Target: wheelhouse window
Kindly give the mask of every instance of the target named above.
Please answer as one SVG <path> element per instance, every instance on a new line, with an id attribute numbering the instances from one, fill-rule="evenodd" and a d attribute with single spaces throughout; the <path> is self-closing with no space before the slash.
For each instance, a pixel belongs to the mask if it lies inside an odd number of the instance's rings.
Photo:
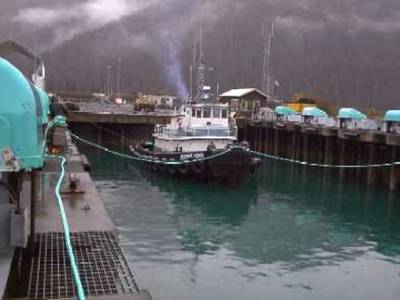
<path id="1" fill-rule="evenodd" d="M 221 108 L 219 107 L 213 107 L 213 118 L 220 118 L 221 112 Z"/>
<path id="2" fill-rule="evenodd" d="M 211 118 L 211 108 L 209 107 L 204 107 L 203 110 L 203 118 Z"/>
<path id="3" fill-rule="evenodd" d="M 201 118 L 201 109 L 196 109 L 196 116 L 197 118 Z"/>
<path id="4" fill-rule="evenodd" d="M 223 119 L 229 118 L 228 117 L 228 110 L 226 109 L 222 109 L 221 116 Z"/>
<path id="5" fill-rule="evenodd" d="M 193 107 L 192 109 L 192 117 L 195 117 L 196 115 L 196 111 Z"/>

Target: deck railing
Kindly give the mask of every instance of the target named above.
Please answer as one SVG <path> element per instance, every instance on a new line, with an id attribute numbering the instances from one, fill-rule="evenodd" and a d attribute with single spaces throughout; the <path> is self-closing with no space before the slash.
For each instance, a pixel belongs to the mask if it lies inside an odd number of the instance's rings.
<path id="1" fill-rule="evenodd" d="M 182 127 L 178 128 L 173 128 L 164 126 L 164 127 L 159 126 L 155 128 L 155 133 L 157 136 L 171 138 L 194 137 L 229 137 L 233 138 L 237 137 L 237 127 L 235 126 L 227 128 L 225 127 L 214 127 L 210 126 L 186 128 Z"/>

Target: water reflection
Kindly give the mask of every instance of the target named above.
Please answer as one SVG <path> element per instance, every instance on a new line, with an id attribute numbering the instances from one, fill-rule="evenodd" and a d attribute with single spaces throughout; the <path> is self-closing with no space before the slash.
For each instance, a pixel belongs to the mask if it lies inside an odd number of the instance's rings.
<path id="1" fill-rule="evenodd" d="M 361 184 L 355 185 L 350 182 L 338 182 L 336 173 L 326 176 L 320 170 L 297 168 L 281 163 L 266 162 L 259 172 L 245 185 L 236 191 L 218 187 L 210 187 L 146 172 L 131 166 L 127 168 L 126 161 L 98 156 L 96 164 L 101 162 L 101 168 L 95 167 L 97 179 L 128 180 L 132 181 L 143 180 L 156 191 L 157 195 L 151 195 L 161 201 L 167 201 L 169 229 L 176 232 L 176 240 L 167 240 L 172 244 L 179 242 L 183 251 L 189 251 L 196 256 L 215 253 L 222 248 L 233 253 L 244 262 L 250 264 L 270 264 L 277 263 L 290 270 L 316 266 L 337 264 L 343 261 L 354 259 L 370 251 L 381 253 L 385 258 L 397 261 L 400 251 L 400 211 L 398 202 L 388 200 L 390 195 L 376 188 L 369 188 Z M 146 188 L 139 190 L 139 197 L 146 197 Z M 153 202 L 147 205 L 159 205 Z M 171 251 L 178 251 L 173 246 Z"/>
<path id="2" fill-rule="evenodd" d="M 137 272 L 141 286 L 148 288 L 156 299 L 323 299 L 399 299 L 400 293 L 398 282 L 400 271 L 400 208 L 397 194 L 390 194 L 375 187 L 367 187 L 361 182 L 339 181 L 336 173 L 294 167 L 283 163 L 266 162 L 261 170 L 251 178 L 248 183 L 236 191 L 218 187 L 211 187 L 145 172 L 121 160 L 105 155 L 88 153 L 94 169 L 93 174 L 102 197 L 113 220 L 119 228 L 122 245 Z"/>

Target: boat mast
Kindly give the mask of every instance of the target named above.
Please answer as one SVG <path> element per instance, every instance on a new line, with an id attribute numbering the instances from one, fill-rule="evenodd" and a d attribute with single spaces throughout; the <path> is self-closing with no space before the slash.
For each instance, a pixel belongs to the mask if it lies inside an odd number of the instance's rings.
<path id="1" fill-rule="evenodd" d="M 272 80 L 270 72 L 270 65 L 272 45 L 272 40 L 274 36 L 274 23 L 268 24 L 267 18 L 262 25 L 262 36 L 264 40 L 263 64 L 263 69 L 261 83 L 261 90 L 266 93 L 268 97 L 268 101 L 273 101 L 272 88 Z"/>
<path id="2" fill-rule="evenodd" d="M 198 70 L 197 79 L 198 79 L 197 86 L 197 99 L 202 99 L 202 96 L 205 83 L 205 72 L 204 55 L 203 34 L 203 25 L 201 25 L 199 37 L 199 52 L 198 54 L 199 58 L 197 72 Z"/>

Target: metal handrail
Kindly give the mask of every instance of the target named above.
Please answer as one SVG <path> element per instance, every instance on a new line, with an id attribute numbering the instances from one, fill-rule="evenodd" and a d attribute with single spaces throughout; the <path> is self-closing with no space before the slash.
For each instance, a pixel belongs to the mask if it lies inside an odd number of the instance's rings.
<path id="1" fill-rule="evenodd" d="M 189 137 L 237 137 L 237 127 L 222 128 L 207 126 L 186 128 L 182 127 L 178 128 L 172 128 L 165 126 L 161 127 L 158 127 L 155 132 L 155 135 L 162 136 L 170 138 Z"/>

